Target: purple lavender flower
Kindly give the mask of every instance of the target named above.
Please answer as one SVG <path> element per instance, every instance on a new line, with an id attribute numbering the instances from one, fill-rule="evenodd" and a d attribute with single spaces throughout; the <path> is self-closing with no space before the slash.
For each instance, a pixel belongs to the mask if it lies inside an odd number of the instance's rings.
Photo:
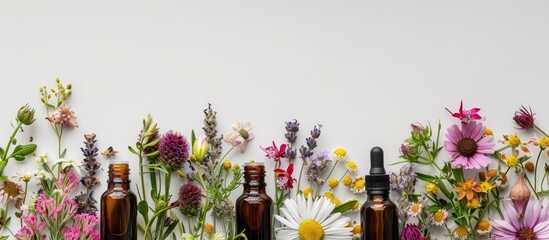
<path id="1" fill-rule="evenodd" d="M 421 230 L 418 225 L 414 224 L 407 224 L 404 228 L 402 232 L 402 235 L 401 239 L 404 240 L 417 240 L 424 239 L 424 237 Z"/>
<path id="2" fill-rule="evenodd" d="M 173 206 L 178 207 L 182 214 L 189 217 L 197 216 L 200 210 L 201 206 L 202 191 L 200 187 L 193 183 L 187 183 L 180 187 L 179 193 L 179 197 L 177 201 L 172 204 Z"/>
<path id="3" fill-rule="evenodd" d="M 328 151 L 323 151 L 318 153 L 311 158 L 308 159 L 305 164 L 306 164 L 307 172 L 307 179 L 312 182 L 314 182 L 318 184 L 323 184 L 324 180 L 321 176 L 322 171 L 332 162 Z"/>
<path id="4" fill-rule="evenodd" d="M 158 148 L 160 153 L 159 158 L 163 163 L 174 169 L 181 169 L 185 163 L 189 158 L 189 144 L 186 138 L 182 135 L 176 132 L 170 131 L 163 135 L 160 140 Z"/>
<path id="5" fill-rule="evenodd" d="M 285 128 L 287 132 L 297 133 L 299 130 L 299 122 L 295 119 L 294 119 L 290 121 L 286 121 L 286 125 Z"/>
<path id="6" fill-rule="evenodd" d="M 417 181 L 415 172 L 412 164 L 408 164 L 410 165 L 403 165 L 400 170 L 399 174 L 392 172 L 390 174 L 390 182 L 391 190 L 398 191 L 398 192 L 403 191 L 407 194 L 412 194 L 414 193 L 415 185 Z"/>
<path id="7" fill-rule="evenodd" d="M 316 139 L 317 137 L 318 139 L 321 133 L 321 131 L 322 125 L 320 124 L 316 125 L 315 124 L 313 131 L 312 129 L 310 133 L 312 137 Z"/>

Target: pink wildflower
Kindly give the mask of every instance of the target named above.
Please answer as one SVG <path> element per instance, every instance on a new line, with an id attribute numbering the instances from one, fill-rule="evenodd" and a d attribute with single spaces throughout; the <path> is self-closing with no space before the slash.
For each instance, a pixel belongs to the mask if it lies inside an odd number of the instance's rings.
<path id="1" fill-rule="evenodd" d="M 453 113 L 447 108 L 446 109 L 452 116 L 457 118 L 461 120 L 462 123 L 466 124 L 470 122 L 472 120 L 479 120 L 484 119 L 478 113 L 480 110 L 480 108 L 473 108 L 468 110 L 464 110 L 463 107 L 463 101 L 461 101 L 459 112 Z"/>

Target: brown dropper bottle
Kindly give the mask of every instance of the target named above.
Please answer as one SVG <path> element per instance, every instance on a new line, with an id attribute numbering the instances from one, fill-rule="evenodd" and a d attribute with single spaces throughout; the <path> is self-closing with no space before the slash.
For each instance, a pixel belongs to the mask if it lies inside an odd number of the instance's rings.
<path id="1" fill-rule="evenodd" d="M 371 162 L 370 175 L 365 176 L 367 194 L 368 198 L 361 208 L 361 219 L 362 233 L 361 240 L 395 240 L 399 239 L 398 226 L 398 217 L 397 206 L 389 199 L 390 182 L 389 177 L 385 171 L 383 161 L 383 150 L 378 147 L 373 147 L 370 153 L 371 157 Z"/>
<path id="2" fill-rule="evenodd" d="M 106 240 L 137 240 L 137 229 L 136 225 L 137 221 L 137 203 L 135 194 L 130 189 L 129 170 L 128 162 L 120 161 L 115 162 L 111 162 L 109 166 L 109 172 L 108 187 L 101 197 L 101 214 L 100 218 L 101 226 L 101 239 Z"/>
<path id="3" fill-rule="evenodd" d="M 243 193 L 236 201 L 236 219 L 237 233 L 244 232 L 248 240 L 271 240 L 273 235 L 273 203 L 272 199 L 267 195 L 265 190 L 266 184 L 264 179 L 265 177 L 265 167 L 263 163 L 253 162 L 249 162 L 244 165 L 244 189 Z"/>

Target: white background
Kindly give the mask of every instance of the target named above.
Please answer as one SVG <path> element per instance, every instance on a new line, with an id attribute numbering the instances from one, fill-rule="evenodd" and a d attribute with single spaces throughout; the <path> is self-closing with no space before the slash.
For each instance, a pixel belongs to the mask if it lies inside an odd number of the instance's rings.
<path id="1" fill-rule="evenodd" d="M 267 146 L 272 141 L 283 142 L 284 122 L 294 118 L 301 122 L 300 145 L 314 124 L 320 123 L 324 126 L 318 149 L 332 150 L 337 147 L 346 147 L 352 160 L 359 163 L 361 175 L 369 168 L 369 149 L 375 145 L 384 147 L 388 163 L 398 161 L 398 147 L 408 135 L 410 122 L 433 123 L 442 122 L 444 131 L 454 121 L 444 109 L 457 110 L 460 100 L 464 100 L 466 108 L 478 107 L 497 137 L 516 132 L 511 118 L 520 105 L 530 105 L 537 113 L 538 125 L 549 126 L 549 111 L 546 106 L 549 53 L 549 1 L 286 1 L 266 2 L 254 1 L 192 2 L 172 1 L 143 3 L 139 1 L 78 2 L 72 1 L 1 1 L 0 6 L 0 127 L 1 145 L 5 145 L 11 131 L 10 123 L 21 105 L 28 103 L 37 109 L 37 122 L 18 138 L 23 143 L 32 135 L 40 153 L 47 151 L 53 156 L 56 151 L 55 136 L 44 119 L 45 113 L 38 92 L 39 85 L 53 86 L 57 77 L 75 87 L 68 103 L 75 109 L 80 127 L 66 133 L 63 140 L 70 157 L 80 160 L 83 133 L 95 132 L 101 152 L 111 145 L 120 151 L 118 158 L 132 161 L 132 181 L 138 184 L 136 157 L 127 151 L 127 146 L 135 144 L 142 118 L 151 112 L 163 132 L 172 129 L 187 134 L 202 127 L 203 110 L 210 102 L 218 113 L 221 133 L 227 134 L 236 118 L 252 122 L 256 136 L 245 155 L 233 154 L 228 157 L 239 164 L 251 159 L 266 161 L 258 145 Z M 30 160 L 23 164 L 11 162 L 7 173 L 38 165 Z M 105 188 L 104 183 L 96 190 L 96 199 Z M 98 176 L 106 182 L 106 172 L 101 172 Z M 274 196 L 272 179 L 268 189 Z M 268 170 L 272 170 L 273 162 L 267 162 Z M 352 195 L 344 194 L 339 198 L 346 199 Z M 109 163 L 100 157 L 104 167 Z M 401 166 L 390 166 L 391 171 Z M 172 183 L 175 191 L 178 184 Z"/>

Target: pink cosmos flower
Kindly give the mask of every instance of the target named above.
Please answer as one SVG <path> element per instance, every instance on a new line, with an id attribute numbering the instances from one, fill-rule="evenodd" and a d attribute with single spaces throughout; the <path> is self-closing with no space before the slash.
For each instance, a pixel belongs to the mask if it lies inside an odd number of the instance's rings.
<path id="1" fill-rule="evenodd" d="M 294 180 L 292 176 L 293 172 L 294 165 L 295 164 L 291 163 L 286 170 L 278 168 L 274 170 L 275 173 L 277 177 L 277 186 L 281 189 L 292 189 Z"/>
<path id="2" fill-rule="evenodd" d="M 492 136 L 484 136 L 485 128 L 482 124 L 474 121 L 468 123 L 470 124 L 461 123 L 461 129 L 455 124 L 448 128 L 448 132 L 446 135 L 447 139 L 445 142 L 444 146 L 446 150 L 451 156 L 452 160 L 451 162 L 454 167 L 459 168 L 461 167 L 467 169 L 478 169 L 482 167 L 486 167 L 490 162 L 490 158 L 485 155 L 488 154 L 493 154 L 495 150 L 491 149 L 496 145 L 492 141 Z"/>
<path id="3" fill-rule="evenodd" d="M 446 109 L 452 116 L 457 118 L 461 120 L 463 124 L 464 122 L 465 124 L 469 123 L 472 120 L 478 120 L 485 119 L 478 114 L 478 113 L 480 110 L 480 108 L 473 108 L 468 110 L 464 110 L 463 107 L 463 101 L 461 101 L 459 112 L 453 113 L 447 108 Z"/>
<path id="4" fill-rule="evenodd" d="M 533 204 L 528 204 L 524 213 L 524 215 L 518 213 L 511 201 L 504 201 L 505 211 L 505 220 L 492 219 L 492 224 L 493 230 L 491 234 L 491 239 L 507 239 L 511 240 L 534 239 L 549 239 L 549 207 L 547 207 L 547 202 L 544 200 L 537 201 Z"/>
<path id="5" fill-rule="evenodd" d="M 66 127 L 73 128 L 78 126 L 74 112 L 71 108 L 71 107 L 61 105 L 49 116 L 45 118 L 53 124 L 60 124 Z"/>
<path id="6" fill-rule="evenodd" d="M 274 145 L 265 148 L 261 147 L 260 148 L 266 153 L 266 157 L 268 157 L 268 158 L 276 161 L 280 161 L 280 159 L 286 157 L 285 155 L 287 146 L 288 145 L 284 144 L 280 145 L 280 150 L 276 145 L 274 141 L 271 143 Z"/>

